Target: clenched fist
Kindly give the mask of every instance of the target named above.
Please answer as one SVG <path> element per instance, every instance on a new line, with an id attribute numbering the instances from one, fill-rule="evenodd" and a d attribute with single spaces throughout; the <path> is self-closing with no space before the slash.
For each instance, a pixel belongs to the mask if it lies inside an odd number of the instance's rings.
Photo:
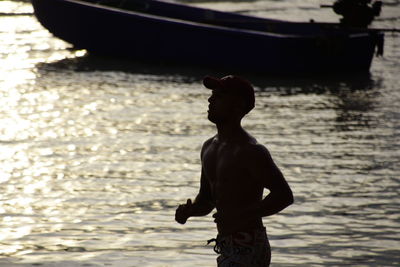
<path id="1" fill-rule="evenodd" d="M 186 204 L 179 205 L 177 209 L 176 208 L 175 219 L 176 221 L 181 224 L 185 224 L 187 220 L 191 215 L 191 211 L 190 213 L 193 204 L 192 203 L 191 199 L 188 199 L 186 203 Z"/>

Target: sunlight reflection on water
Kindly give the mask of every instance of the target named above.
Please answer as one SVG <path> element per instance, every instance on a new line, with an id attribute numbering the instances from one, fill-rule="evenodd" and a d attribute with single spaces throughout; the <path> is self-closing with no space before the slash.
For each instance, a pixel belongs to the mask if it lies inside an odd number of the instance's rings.
<path id="1" fill-rule="evenodd" d="M 0 96 L 0 184 L 0 257 L 6 262 L 45 264 L 59 266 L 95 265 L 135 266 L 215 266 L 215 255 L 205 241 L 217 234 L 210 216 L 192 219 L 183 227 L 173 222 L 175 206 L 186 198 L 195 196 L 199 181 L 199 152 L 203 141 L 214 133 L 214 127 L 205 119 L 208 93 L 200 84 L 203 71 L 176 72 L 149 67 L 131 66 L 125 62 L 82 57 L 85 51 L 68 51 L 69 45 L 50 36 L 31 15 L 17 16 L 0 16 Z M 251 77 L 257 88 L 257 107 L 244 122 L 246 128 L 268 147 L 294 189 L 297 203 L 281 214 L 265 219 L 273 248 L 273 266 L 398 266 L 399 220 L 399 135 L 399 51 L 398 38 L 387 38 L 387 58 L 375 59 L 371 76 L 363 77 L 284 80 L 257 76 Z M 317 1 L 296 2 L 254 1 L 237 3 L 196 3 L 203 5 L 278 17 L 286 13 L 288 17 L 306 20 L 318 13 Z M 1 1 L 1 12 L 31 12 L 29 3 Z M 398 14 L 394 22 L 382 19 L 380 24 L 398 23 Z M 323 9 L 321 18 L 329 12 Z"/>

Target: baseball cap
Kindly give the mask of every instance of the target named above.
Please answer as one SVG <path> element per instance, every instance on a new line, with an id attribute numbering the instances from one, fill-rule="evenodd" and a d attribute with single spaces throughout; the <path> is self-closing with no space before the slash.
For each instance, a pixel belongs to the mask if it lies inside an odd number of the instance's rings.
<path id="1" fill-rule="evenodd" d="M 240 97 L 244 101 L 245 105 L 245 112 L 247 113 L 251 111 L 255 106 L 255 102 L 254 89 L 250 82 L 243 78 L 238 76 L 233 75 L 230 75 L 220 78 L 209 76 L 204 77 L 203 81 L 203 85 L 207 88 L 213 90 L 217 90 L 225 94 L 232 94 Z"/>

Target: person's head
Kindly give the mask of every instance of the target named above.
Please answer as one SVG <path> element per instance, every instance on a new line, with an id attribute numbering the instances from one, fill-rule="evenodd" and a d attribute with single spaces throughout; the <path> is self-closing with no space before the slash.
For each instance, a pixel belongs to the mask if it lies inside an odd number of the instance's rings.
<path id="1" fill-rule="evenodd" d="M 205 87 L 212 90 L 212 95 L 208 100 L 210 104 L 208 112 L 208 118 L 211 122 L 218 123 L 222 123 L 229 120 L 236 119 L 240 120 L 241 119 L 254 108 L 255 104 L 254 88 L 248 81 L 240 77 L 232 75 L 230 75 L 220 78 L 218 78 L 207 76 L 202 80 Z"/>

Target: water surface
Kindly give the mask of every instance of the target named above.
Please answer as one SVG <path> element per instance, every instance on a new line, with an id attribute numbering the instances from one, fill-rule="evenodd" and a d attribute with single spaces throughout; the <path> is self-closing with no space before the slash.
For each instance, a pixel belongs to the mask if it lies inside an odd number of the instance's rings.
<path id="1" fill-rule="evenodd" d="M 0 262 L 2 266 L 189 266 L 215 266 L 215 255 L 206 240 L 215 237 L 216 231 L 211 216 L 190 219 L 184 227 L 173 222 L 176 205 L 197 194 L 200 169 L 199 153 L 203 141 L 216 132 L 206 118 L 208 91 L 201 87 L 201 77 L 207 74 L 220 74 L 198 69 L 163 68 L 116 60 L 86 57 L 84 51 L 73 51 L 68 44 L 51 36 L 34 18 L 29 2 L 0 1 L 0 150 Z M 244 121 L 245 127 L 267 146 L 293 188 L 296 203 L 282 213 L 265 219 L 273 250 L 272 266 L 399 266 L 400 223 L 399 210 L 400 132 L 399 93 L 400 51 L 399 34 L 387 34 L 384 57 L 374 59 L 370 75 L 345 75 L 329 77 L 286 77 L 249 76 L 256 86 L 257 104 L 255 109 Z M 296 21 L 334 21 L 338 19 L 331 10 L 318 8 L 326 1 L 259 1 L 186 2 L 194 5 Z M 383 14 L 375 23 L 375 27 L 400 28 L 400 5 L 398 1 L 386 1 Z"/>

